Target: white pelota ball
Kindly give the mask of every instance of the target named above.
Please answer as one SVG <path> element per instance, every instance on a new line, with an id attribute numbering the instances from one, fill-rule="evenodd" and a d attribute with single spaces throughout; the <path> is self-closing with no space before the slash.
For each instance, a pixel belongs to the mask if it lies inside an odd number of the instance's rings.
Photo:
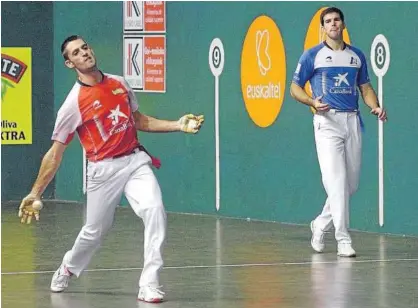
<path id="1" fill-rule="evenodd" d="M 190 119 L 187 124 L 188 128 L 193 130 L 197 128 L 198 122 L 196 120 L 192 119 Z"/>
<path id="2" fill-rule="evenodd" d="M 32 208 L 35 210 L 41 210 L 43 207 L 43 203 L 39 200 L 35 200 L 32 204 Z"/>

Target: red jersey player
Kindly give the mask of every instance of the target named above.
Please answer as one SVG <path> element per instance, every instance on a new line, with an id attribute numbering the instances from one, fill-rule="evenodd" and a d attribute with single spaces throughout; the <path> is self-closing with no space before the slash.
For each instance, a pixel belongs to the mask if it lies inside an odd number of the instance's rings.
<path id="1" fill-rule="evenodd" d="M 177 121 L 160 120 L 146 115 L 139 112 L 136 98 L 132 90 L 123 77 L 103 73 L 98 69 L 94 52 L 80 36 L 73 35 L 64 40 L 61 49 L 67 67 L 76 71 L 78 78 L 58 113 L 52 138 L 53 145 L 43 158 L 38 177 L 29 195 L 24 198 L 19 209 L 19 216 L 22 223 L 30 223 L 33 216 L 39 221 L 40 201 L 41 195 L 58 170 L 64 151 L 76 132 L 85 150 L 88 161 L 87 208 L 86 220 L 71 250 L 66 253 L 58 270 L 54 273 L 50 287 L 52 292 L 61 292 L 67 287 L 71 276 L 79 276 L 87 266 L 112 224 L 116 207 L 124 193 L 133 210 L 144 221 L 144 266 L 139 282 L 138 299 L 149 302 L 162 302 L 164 294 L 160 288 L 159 273 L 163 265 L 163 261 L 161 253 L 166 231 L 166 217 L 159 185 L 151 167 L 151 158 L 138 141 L 136 131 L 159 132 L 171 132 L 182 131 L 188 133 L 198 132 L 204 120 L 203 116 L 185 115 Z"/>

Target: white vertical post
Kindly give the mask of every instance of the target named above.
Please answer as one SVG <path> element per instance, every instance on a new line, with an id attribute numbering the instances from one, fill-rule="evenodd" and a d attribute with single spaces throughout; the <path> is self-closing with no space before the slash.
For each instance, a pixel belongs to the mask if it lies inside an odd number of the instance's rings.
<path id="1" fill-rule="evenodd" d="M 209 64 L 211 71 L 215 78 L 215 173 L 215 186 L 216 190 L 215 203 L 216 211 L 219 211 L 220 207 L 220 151 L 219 116 L 219 76 L 221 75 L 224 65 L 224 50 L 222 42 L 218 37 L 212 40 L 209 50 Z"/>
<path id="2" fill-rule="evenodd" d="M 383 108 L 383 77 L 386 73 L 389 67 L 390 59 L 390 50 L 388 42 L 384 35 L 378 34 L 374 39 L 372 43 L 371 50 L 371 62 L 373 70 L 378 79 L 378 98 L 380 106 Z M 378 220 L 381 227 L 384 225 L 384 159 L 384 153 L 383 122 L 378 120 L 378 162 L 379 184 L 378 209 L 379 215 Z"/>
<path id="3" fill-rule="evenodd" d="M 379 225 L 382 227 L 384 223 L 384 164 L 383 155 L 384 157 L 383 148 L 384 141 L 383 130 L 383 122 L 378 120 L 378 135 L 379 137 L 378 141 L 379 169 Z M 383 78 L 378 76 L 378 99 L 381 107 L 383 107 Z"/>
<path id="4" fill-rule="evenodd" d="M 220 129 L 219 128 L 219 78 L 217 75 L 215 78 L 215 145 L 216 151 L 215 149 L 216 171 L 216 210 L 219 211 L 220 207 L 220 142 L 219 133 Z"/>

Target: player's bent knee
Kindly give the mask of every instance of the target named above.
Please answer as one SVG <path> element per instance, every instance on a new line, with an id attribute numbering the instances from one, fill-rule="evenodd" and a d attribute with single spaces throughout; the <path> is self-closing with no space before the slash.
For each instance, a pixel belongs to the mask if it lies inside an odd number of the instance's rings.
<path id="1" fill-rule="evenodd" d="M 112 224 L 109 225 L 97 227 L 88 226 L 84 226 L 82 230 L 82 235 L 84 239 L 93 241 L 98 240 L 99 240 L 105 235 L 112 225 Z"/>
<path id="2" fill-rule="evenodd" d="M 157 207 L 152 207 L 145 210 L 144 209 L 143 216 L 144 222 L 147 224 L 154 225 L 158 225 L 158 229 L 165 230 L 166 224 L 166 220 L 167 218 L 165 210 L 163 206 L 159 206 Z"/>
<path id="3" fill-rule="evenodd" d="M 157 218 L 164 218 L 162 219 L 166 220 L 166 214 L 165 209 L 163 205 L 158 205 L 160 206 L 154 206 L 147 209 L 144 211 L 148 214 L 146 215 L 152 217 Z"/>

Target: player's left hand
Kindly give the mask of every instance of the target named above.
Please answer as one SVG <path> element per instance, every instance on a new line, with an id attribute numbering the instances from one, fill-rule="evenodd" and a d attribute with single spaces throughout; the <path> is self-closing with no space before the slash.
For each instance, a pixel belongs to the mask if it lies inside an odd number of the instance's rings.
<path id="1" fill-rule="evenodd" d="M 388 121 L 387 120 L 387 116 L 386 111 L 384 108 L 378 107 L 377 108 L 373 108 L 371 111 L 371 113 L 377 116 L 379 120 L 380 120 L 384 122 Z"/>
<path id="2" fill-rule="evenodd" d="M 25 223 L 30 224 L 34 216 L 37 221 L 39 221 L 39 213 L 42 208 L 43 208 L 43 204 L 39 198 L 33 195 L 30 194 L 24 198 L 21 203 L 19 208 L 18 217 L 21 218 L 21 223 Z"/>
<path id="3" fill-rule="evenodd" d="M 180 118 L 178 121 L 179 122 L 181 131 L 188 133 L 193 133 L 193 134 L 197 133 L 200 129 L 204 121 L 204 116 L 202 115 L 197 116 L 192 114 L 187 114 Z"/>

